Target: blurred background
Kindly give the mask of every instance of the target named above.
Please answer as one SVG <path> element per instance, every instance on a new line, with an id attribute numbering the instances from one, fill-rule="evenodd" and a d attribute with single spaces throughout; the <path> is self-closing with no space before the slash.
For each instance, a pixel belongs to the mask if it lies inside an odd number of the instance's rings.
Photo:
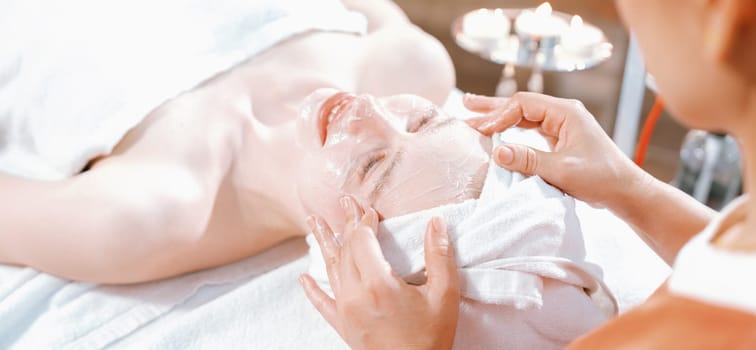
<path id="1" fill-rule="evenodd" d="M 612 1 L 600 0 L 549 0 L 554 10 L 582 16 L 584 20 L 600 27 L 614 46 L 613 56 L 601 65 L 585 71 L 565 73 L 544 72 L 544 92 L 554 96 L 580 99 L 594 115 L 610 136 L 613 131 L 628 42 L 628 34 L 624 28 Z M 440 40 L 449 52 L 456 68 L 457 85 L 462 91 L 489 95 L 493 95 L 503 67 L 462 49 L 454 43 L 450 31 L 451 23 L 459 16 L 478 8 L 521 8 L 538 6 L 543 0 L 532 1 L 518 0 L 505 1 L 481 0 L 395 0 L 413 22 Z M 678 165 L 680 147 L 687 130 L 672 119 L 664 112 L 657 125 L 649 147 L 644 168 L 659 179 L 669 183 L 673 179 Z M 525 88 L 531 70 L 517 67 L 516 77 L 521 91 Z M 647 91 L 642 115 L 644 120 L 653 102 L 654 92 Z"/>

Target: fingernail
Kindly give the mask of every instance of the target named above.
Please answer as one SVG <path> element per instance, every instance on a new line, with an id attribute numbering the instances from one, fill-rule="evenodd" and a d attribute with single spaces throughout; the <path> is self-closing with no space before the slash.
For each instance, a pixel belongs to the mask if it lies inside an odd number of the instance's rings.
<path id="1" fill-rule="evenodd" d="M 340 206 L 341 206 L 343 210 L 348 210 L 349 208 L 349 202 L 348 197 L 344 196 L 339 199 Z"/>
<path id="2" fill-rule="evenodd" d="M 496 154 L 497 160 L 500 164 L 508 165 L 509 164 L 513 161 L 514 155 L 513 150 L 508 146 L 502 146 L 500 147 L 499 147 Z"/>
<path id="3" fill-rule="evenodd" d="M 355 199 L 349 196 L 346 196 L 342 197 L 343 201 L 342 206 L 345 211 L 349 211 L 350 212 L 352 217 L 355 221 L 359 221 L 361 215 L 360 210 L 357 203 L 356 203 Z"/>
<path id="4" fill-rule="evenodd" d="M 435 217 L 431 220 L 431 224 L 433 228 L 433 232 L 431 234 L 433 241 L 435 241 L 434 245 L 439 252 L 447 255 L 450 250 L 449 236 L 446 230 L 446 225 L 443 219 L 439 217 Z"/>
<path id="5" fill-rule="evenodd" d="M 306 218 L 306 224 L 312 233 L 315 231 L 316 227 L 316 221 L 314 216 L 312 215 L 311 215 Z"/>
<path id="6" fill-rule="evenodd" d="M 434 231 L 438 233 L 441 232 L 445 232 L 446 228 L 446 225 L 444 221 L 441 217 L 433 217 L 432 220 L 432 224 Z"/>
<path id="7" fill-rule="evenodd" d="M 322 218 L 315 216 L 313 221 L 315 233 L 316 232 L 321 235 L 323 235 L 325 231 L 326 232 L 324 224 L 325 224 L 324 220 Z"/>
<path id="8" fill-rule="evenodd" d="M 366 219 L 365 223 L 371 227 L 371 228 L 377 225 L 378 223 L 378 217 L 377 213 L 373 208 L 369 208 L 366 213 Z"/>

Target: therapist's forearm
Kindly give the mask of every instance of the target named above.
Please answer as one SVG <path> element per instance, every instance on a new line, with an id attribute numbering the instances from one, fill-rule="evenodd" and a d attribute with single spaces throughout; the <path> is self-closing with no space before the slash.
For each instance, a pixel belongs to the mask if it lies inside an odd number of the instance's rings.
<path id="1" fill-rule="evenodd" d="M 678 189 L 660 181 L 647 173 L 638 174 L 636 178 L 616 200 L 607 205 L 609 209 L 636 229 L 638 233 L 667 263 L 671 264 L 684 244 L 697 233 L 701 232 L 714 216 L 715 212 Z"/>

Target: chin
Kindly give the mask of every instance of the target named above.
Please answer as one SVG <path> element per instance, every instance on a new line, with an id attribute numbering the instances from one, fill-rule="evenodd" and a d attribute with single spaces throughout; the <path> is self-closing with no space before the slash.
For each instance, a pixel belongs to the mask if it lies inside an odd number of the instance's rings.
<path id="1" fill-rule="evenodd" d="M 679 109 L 674 106 L 667 106 L 672 117 L 678 122 L 687 128 L 702 130 L 718 133 L 730 133 L 725 130 L 723 121 L 727 119 L 725 116 L 700 115 L 701 111 L 688 108 Z"/>

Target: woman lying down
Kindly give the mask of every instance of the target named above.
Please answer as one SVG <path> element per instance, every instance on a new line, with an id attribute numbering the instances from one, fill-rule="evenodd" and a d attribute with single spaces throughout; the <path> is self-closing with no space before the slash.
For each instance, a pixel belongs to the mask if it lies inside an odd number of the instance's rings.
<path id="1" fill-rule="evenodd" d="M 306 232 L 305 216 L 295 188 L 298 164 L 305 155 L 296 143 L 298 107 L 314 89 L 325 87 L 372 94 L 415 93 L 441 104 L 454 86 L 452 62 L 439 42 L 413 25 L 393 2 L 384 0 L 224 0 L 211 3 L 173 0 L 156 5 L 154 1 L 144 0 L 115 4 L 91 0 L 65 4 L 51 2 L 38 6 L 24 6 L 24 0 L 1 11 L 0 40 L 6 43 L 0 66 L 0 92 L 0 263 L 29 266 L 64 278 L 105 283 L 129 283 L 149 281 L 237 261 Z M 29 36 L 22 39 L 13 34 L 17 30 Z"/>
<path id="2" fill-rule="evenodd" d="M 340 238 L 324 232 L 329 226 L 344 227 L 346 219 L 363 218 L 377 226 L 379 217 L 383 219 L 377 230 L 380 249 L 393 270 L 408 283 L 425 284 L 424 236 L 425 226 L 434 216 L 444 218 L 455 251 L 462 296 L 455 346 L 461 349 L 484 348 L 560 348 L 617 312 L 616 303 L 600 278 L 600 269 L 584 261 L 585 251 L 573 200 L 538 177 L 526 177 L 500 168 L 490 161 L 493 139 L 476 131 L 463 121 L 451 118 L 427 100 L 410 95 L 377 98 L 367 95 L 357 95 L 325 89 L 317 91 L 305 101 L 300 122 L 300 140 L 308 156 L 303 160 L 299 181 L 299 193 L 305 208 L 323 218 L 309 219 L 323 249 L 323 257 L 333 266 L 340 259 L 354 259 L 354 268 L 331 266 L 327 275 L 319 247 L 310 238 L 312 263 L 311 274 L 325 290 L 330 290 L 329 281 L 336 283 L 334 292 L 348 298 L 348 287 L 341 287 L 342 282 L 353 277 L 370 281 L 372 267 L 360 263 L 360 256 L 348 257 L 333 255 L 334 247 L 343 243 L 361 245 L 370 253 L 369 241 L 355 236 L 371 234 L 346 230 Z M 370 208 L 366 214 L 360 207 Z"/>

